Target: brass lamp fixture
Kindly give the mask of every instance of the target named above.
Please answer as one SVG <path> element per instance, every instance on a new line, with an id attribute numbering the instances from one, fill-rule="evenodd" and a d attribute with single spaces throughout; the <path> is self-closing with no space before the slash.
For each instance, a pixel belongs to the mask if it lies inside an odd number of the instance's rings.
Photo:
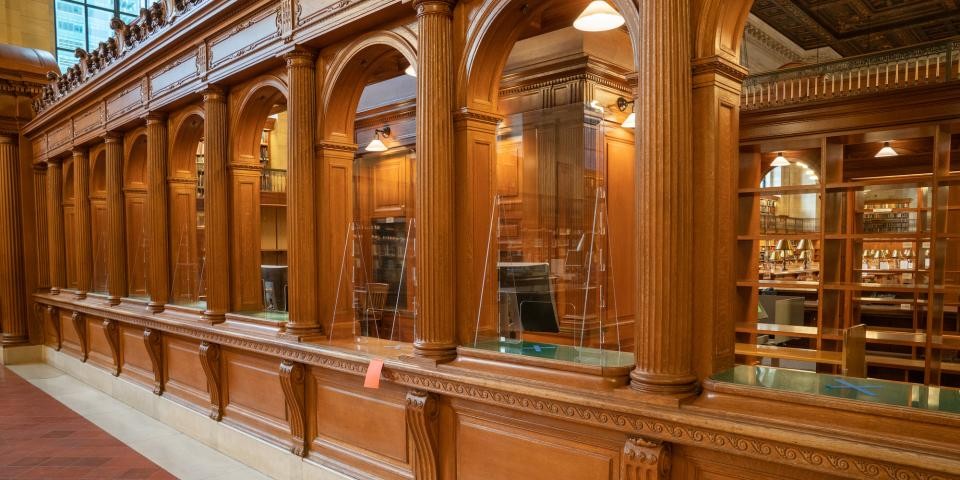
<path id="1" fill-rule="evenodd" d="M 777 242 L 775 247 L 775 251 L 779 252 L 779 256 L 783 261 L 783 271 L 787 271 L 787 263 L 789 259 L 793 254 L 794 250 L 790 243 L 790 241 L 786 239 L 782 239 Z"/>
<path id="2" fill-rule="evenodd" d="M 812 242 L 808 239 L 804 238 L 799 241 L 796 247 L 796 249 L 800 251 L 800 257 L 803 261 L 803 267 L 805 271 L 809 267 L 809 263 L 811 259 L 813 251 L 813 246 Z"/>
<path id="3" fill-rule="evenodd" d="M 628 106 L 636 104 L 634 100 L 628 100 L 623 97 L 618 97 L 616 105 L 621 112 L 624 112 Z M 635 128 L 635 112 L 631 111 L 631 112 L 624 121 L 621 126 L 625 128 Z"/>
<path id="4" fill-rule="evenodd" d="M 382 129 L 376 129 L 374 139 L 365 147 L 365 151 L 372 152 L 382 152 L 388 149 L 385 144 L 381 140 L 381 135 L 384 137 L 389 137 L 391 131 L 389 126 L 386 126 Z"/>

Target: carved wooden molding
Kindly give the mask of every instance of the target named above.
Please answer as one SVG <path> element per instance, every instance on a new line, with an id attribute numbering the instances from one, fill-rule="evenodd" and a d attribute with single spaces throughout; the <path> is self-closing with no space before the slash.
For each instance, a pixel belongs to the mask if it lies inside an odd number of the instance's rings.
<path id="1" fill-rule="evenodd" d="M 111 350 L 114 364 L 113 376 L 119 376 L 121 368 L 121 351 L 119 333 L 119 324 L 116 320 L 108 319 L 104 319 L 103 324 L 104 332 L 108 343 Z"/>
<path id="2" fill-rule="evenodd" d="M 162 345 L 162 332 L 151 328 L 145 328 L 143 335 L 144 341 L 147 352 L 150 358 L 154 375 L 154 386 L 153 393 L 157 395 L 162 395 L 164 388 L 164 361 Z"/>
<path id="3" fill-rule="evenodd" d="M 438 478 L 438 428 L 437 419 L 439 411 L 436 395 L 420 390 L 411 390 L 406 397 L 406 420 L 407 430 L 413 441 L 415 454 L 413 463 L 414 477 L 419 480 L 434 480 Z"/>
<path id="4" fill-rule="evenodd" d="M 457 380 L 441 374 L 407 371 L 388 364 L 382 373 L 384 380 L 402 386 L 534 414 L 685 445 L 689 445 L 751 458 L 780 463 L 830 474 L 876 479 L 919 480 L 946 480 L 947 476 L 924 468 L 830 450 L 825 450 L 712 428 L 688 424 L 677 420 L 657 418 L 652 412 L 638 413 L 582 404 L 582 397 L 569 397 L 567 401 L 536 395 L 523 394 Z M 369 359 L 354 354 L 319 348 L 305 344 L 292 344 L 275 339 L 254 339 L 218 331 L 216 326 L 159 319 L 155 316 L 95 307 L 91 305 L 63 300 L 54 295 L 36 294 L 37 301 L 114 319 L 129 324 L 162 331 L 253 352 L 280 357 L 289 360 L 358 376 L 365 374 Z"/>
<path id="5" fill-rule="evenodd" d="M 55 334 L 56 338 L 56 345 L 55 350 L 60 351 L 62 347 L 61 322 L 59 315 L 59 307 L 51 305 L 47 305 L 47 312 Z"/>
<path id="6" fill-rule="evenodd" d="M 210 418 L 219 421 L 222 419 L 223 411 L 221 388 L 222 384 L 220 357 L 220 345 L 202 341 L 199 349 L 200 361 L 206 377 L 210 396 L 210 410 L 209 414 Z"/>
<path id="7" fill-rule="evenodd" d="M 73 311 L 72 316 L 72 322 L 79 339 L 81 354 L 81 361 L 86 362 L 88 358 L 88 351 L 87 332 L 85 314 L 79 311 Z"/>
<path id="8" fill-rule="evenodd" d="M 280 366 L 280 380 L 284 396 L 292 441 L 291 452 L 296 455 L 302 457 L 306 454 L 307 447 L 309 440 L 306 435 L 307 421 L 305 398 L 306 382 L 305 384 L 306 370 L 302 363 L 298 363 L 287 360 L 282 360 Z"/>
<path id="9" fill-rule="evenodd" d="M 671 450 L 669 444 L 658 441 L 651 441 L 636 437 L 630 437 L 624 444 L 621 461 L 621 480 L 666 480 L 670 478 L 671 458 Z"/>

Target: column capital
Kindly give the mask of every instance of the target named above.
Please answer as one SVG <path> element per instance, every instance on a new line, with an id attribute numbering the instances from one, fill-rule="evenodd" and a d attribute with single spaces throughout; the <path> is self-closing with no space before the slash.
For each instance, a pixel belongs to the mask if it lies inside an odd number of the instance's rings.
<path id="1" fill-rule="evenodd" d="M 0 133 L 0 144 L 18 144 L 18 135 L 14 133 Z"/>
<path id="2" fill-rule="evenodd" d="M 47 159 L 45 163 L 49 166 L 59 167 L 61 166 L 64 159 L 59 157 L 52 157 Z"/>
<path id="3" fill-rule="evenodd" d="M 413 6 L 417 13 L 417 16 L 432 15 L 450 15 L 456 0 L 414 0 Z"/>
<path id="4" fill-rule="evenodd" d="M 155 124 L 164 122 L 167 116 L 166 113 L 157 111 L 150 111 L 145 117 L 147 125 Z"/>
<path id="5" fill-rule="evenodd" d="M 104 142 L 108 144 L 113 143 L 118 143 L 122 142 L 124 136 L 122 132 L 108 131 L 104 136 Z"/>
<path id="6" fill-rule="evenodd" d="M 226 94 L 224 89 L 218 85 L 213 84 L 209 84 L 201 92 L 204 102 L 226 102 Z"/>
<path id="7" fill-rule="evenodd" d="M 285 59 L 287 68 L 308 68 L 313 69 L 316 58 L 315 51 L 299 45 L 292 50 L 284 54 L 283 57 Z"/>
<path id="8" fill-rule="evenodd" d="M 48 168 L 47 162 L 39 161 L 41 162 L 33 162 L 32 167 L 35 172 L 45 172 Z"/>
<path id="9" fill-rule="evenodd" d="M 692 73 L 694 76 L 711 73 L 718 74 L 737 82 L 743 82 L 749 74 L 748 70 L 744 67 L 722 56 L 714 56 L 695 59 L 692 63 Z"/>
<path id="10" fill-rule="evenodd" d="M 74 157 L 84 157 L 86 156 L 88 151 L 87 147 L 83 146 L 76 146 L 71 149 L 72 155 Z"/>

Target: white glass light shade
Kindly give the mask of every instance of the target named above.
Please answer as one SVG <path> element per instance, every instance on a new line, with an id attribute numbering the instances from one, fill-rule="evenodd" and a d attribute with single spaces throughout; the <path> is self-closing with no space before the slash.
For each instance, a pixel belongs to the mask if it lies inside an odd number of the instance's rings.
<path id="1" fill-rule="evenodd" d="M 573 26 L 580 31 L 595 32 L 612 30 L 622 26 L 625 22 L 624 18 L 610 5 L 606 1 L 600 0 L 595 0 L 590 3 L 573 23 Z"/>
<path id="2" fill-rule="evenodd" d="M 789 166 L 790 162 L 784 157 L 782 152 L 779 152 L 777 156 L 770 165 L 776 167 L 782 167 Z"/>
<path id="3" fill-rule="evenodd" d="M 899 153 L 890 146 L 890 142 L 884 142 L 884 144 L 880 151 L 874 156 L 878 158 L 882 157 L 886 157 L 897 156 Z"/>
<path id="4" fill-rule="evenodd" d="M 417 76 L 416 71 L 413 66 L 414 65 L 408 65 L 404 71 L 405 74 L 412 77 L 416 77 Z"/>
<path id="5" fill-rule="evenodd" d="M 631 112 L 621 125 L 622 127 L 627 128 L 635 128 L 635 113 Z"/>
<path id="6" fill-rule="evenodd" d="M 383 142 L 378 138 L 374 138 L 365 148 L 366 151 L 371 152 L 382 152 L 387 150 L 387 148 Z"/>

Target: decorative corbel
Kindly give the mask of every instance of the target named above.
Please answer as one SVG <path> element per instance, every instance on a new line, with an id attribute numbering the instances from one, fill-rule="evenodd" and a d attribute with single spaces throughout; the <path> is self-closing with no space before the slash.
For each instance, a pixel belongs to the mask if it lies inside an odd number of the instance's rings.
<path id="1" fill-rule="evenodd" d="M 113 376 L 119 376 L 121 367 L 119 329 L 119 325 L 116 320 L 106 319 L 103 322 L 104 332 L 109 346 L 111 350 L 114 365 Z"/>
<path id="2" fill-rule="evenodd" d="M 280 379 L 285 401 L 292 443 L 291 452 L 295 455 L 302 457 L 306 454 L 307 447 L 307 437 L 306 433 L 307 423 L 305 399 L 306 382 L 305 384 L 306 370 L 303 364 L 282 359 L 280 366 Z"/>
<path id="3" fill-rule="evenodd" d="M 88 351 L 87 332 L 85 316 L 82 312 L 74 311 L 72 314 L 72 322 L 79 339 L 81 354 L 81 362 L 85 363 L 88 359 Z"/>
<path id="4" fill-rule="evenodd" d="M 209 417 L 217 421 L 222 419 L 223 410 L 221 390 L 220 346 L 203 341 L 200 346 L 199 352 L 201 365 L 206 376 L 210 398 L 210 408 Z"/>
<path id="5" fill-rule="evenodd" d="M 425 391 L 413 390 L 406 395 L 406 423 L 408 432 L 414 443 L 414 459 L 413 463 L 414 477 L 419 480 L 436 480 L 438 476 L 438 427 L 437 422 L 439 411 L 437 397 L 433 394 Z"/>
<path id="6" fill-rule="evenodd" d="M 621 480 L 666 480 L 670 478 L 671 458 L 670 444 L 664 442 L 647 440 L 639 437 L 629 437 L 624 445 L 621 461 Z"/>
<path id="7" fill-rule="evenodd" d="M 162 331 L 146 328 L 143 335 L 146 350 L 151 361 L 154 378 L 154 386 L 153 393 L 157 395 L 162 395 L 164 388 L 164 361 L 162 345 Z"/>

